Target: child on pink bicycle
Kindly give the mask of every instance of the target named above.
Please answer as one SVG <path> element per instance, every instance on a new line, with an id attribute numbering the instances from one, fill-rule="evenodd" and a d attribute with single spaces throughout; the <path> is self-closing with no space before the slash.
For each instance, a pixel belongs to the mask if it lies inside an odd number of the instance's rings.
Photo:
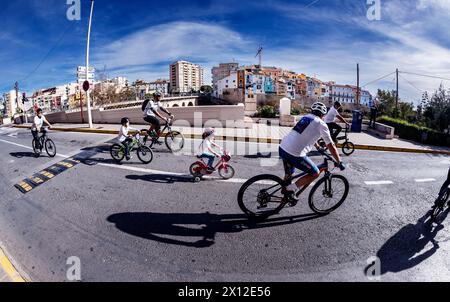
<path id="1" fill-rule="evenodd" d="M 215 157 L 220 158 L 222 155 L 218 153 L 215 149 L 221 150 L 219 151 L 222 152 L 222 148 L 217 144 L 214 142 L 215 136 L 215 129 L 211 128 L 207 128 L 209 129 L 206 129 L 202 136 L 203 141 L 199 147 L 199 152 L 198 157 L 200 158 L 204 158 L 208 160 L 208 172 L 213 172 L 215 171 L 214 166 Z"/>

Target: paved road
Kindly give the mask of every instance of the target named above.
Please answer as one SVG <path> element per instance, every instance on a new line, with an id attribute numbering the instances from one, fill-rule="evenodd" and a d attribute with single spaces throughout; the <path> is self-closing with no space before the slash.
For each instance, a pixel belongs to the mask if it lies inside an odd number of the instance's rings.
<path id="1" fill-rule="evenodd" d="M 438 228 L 428 228 L 425 219 L 450 164 L 449 157 L 424 155 L 359 152 L 347 159 L 348 170 L 343 173 L 351 183 L 350 194 L 345 204 L 333 214 L 323 217 L 314 216 L 304 202 L 261 224 L 251 224 L 240 211 L 236 201 L 237 192 L 246 179 L 262 173 L 282 174 L 282 164 L 276 160 L 256 156 L 258 145 L 247 147 L 249 156 L 242 156 L 243 144 L 231 149 L 238 154 L 231 161 L 238 173 L 232 182 L 209 180 L 196 184 L 185 174 L 194 157 L 186 155 L 174 156 L 161 149 L 156 153 L 154 162 L 146 166 L 135 161 L 122 165 L 115 165 L 109 158 L 106 144 L 114 136 L 64 133 L 50 133 L 58 147 L 59 157 L 52 159 L 46 157 L 34 158 L 29 151 L 31 136 L 26 130 L 0 128 L 0 241 L 32 281 L 65 281 L 68 257 L 75 256 L 81 259 L 83 281 L 365 281 L 364 271 L 369 258 L 376 255 L 382 260 L 382 281 L 416 281 L 435 280 L 450 281 L 450 261 L 447 255 L 450 250 L 450 229 L 447 223 Z M 69 156 L 77 155 L 83 162 L 25 195 L 13 187 L 15 183 Z M 262 146 L 259 151 L 276 151 L 277 146 Z"/>

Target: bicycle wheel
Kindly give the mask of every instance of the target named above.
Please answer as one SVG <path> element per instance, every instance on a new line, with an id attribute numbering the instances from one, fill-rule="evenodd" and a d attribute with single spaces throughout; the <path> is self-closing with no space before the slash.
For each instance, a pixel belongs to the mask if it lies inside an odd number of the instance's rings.
<path id="1" fill-rule="evenodd" d="M 33 151 L 36 157 L 39 157 L 41 155 L 42 151 L 40 147 L 39 139 L 33 139 L 32 145 L 33 147 Z"/>
<path id="2" fill-rule="evenodd" d="M 116 144 L 114 144 L 110 149 L 110 153 L 112 158 L 118 163 L 119 163 L 124 160 L 125 154 L 124 149 L 122 145 Z"/>
<path id="3" fill-rule="evenodd" d="M 447 202 L 450 197 L 450 189 L 447 189 L 442 192 L 437 200 L 436 200 L 431 217 L 433 221 L 437 221 L 439 216 L 443 213 Z"/>
<path id="4" fill-rule="evenodd" d="M 283 193 L 284 181 L 279 177 L 272 175 L 260 175 L 249 180 L 242 186 L 238 194 L 238 203 L 241 210 L 248 216 L 252 218 L 257 218 L 264 219 L 280 212 L 285 206 L 287 204 Z"/>
<path id="5" fill-rule="evenodd" d="M 190 174 L 194 177 L 202 176 L 202 174 L 201 172 L 203 169 L 204 168 L 200 163 L 196 162 L 191 165 L 189 170 Z"/>
<path id="6" fill-rule="evenodd" d="M 52 158 L 56 156 L 56 146 L 54 142 L 50 139 L 47 139 L 45 142 L 45 149 L 48 156 Z"/>
<path id="7" fill-rule="evenodd" d="M 140 146 L 137 151 L 137 155 L 139 159 L 142 163 L 147 164 L 151 163 L 153 160 L 153 151 L 149 148 L 145 146 Z"/>
<path id="8" fill-rule="evenodd" d="M 349 156 L 353 154 L 355 150 L 355 147 L 353 143 L 349 142 L 345 142 L 343 145 L 342 149 L 343 153 L 347 156 Z"/>
<path id="9" fill-rule="evenodd" d="M 232 166 L 228 165 L 225 167 L 221 167 L 218 172 L 221 177 L 225 180 L 228 180 L 234 177 L 235 173 L 235 169 Z"/>
<path id="10" fill-rule="evenodd" d="M 344 177 L 340 175 L 332 175 L 329 177 L 325 177 L 320 180 L 311 190 L 309 198 L 309 206 L 315 213 L 320 214 L 328 214 L 334 211 L 341 206 L 346 199 L 348 195 L 349 191 L 349 184 L 348 180 Z"/>
<path id="11" fill-rule="evenodd" d="M 173 152 L 178 152 L 182 150 L 184 148 L 185 140 L 184 136 L 179 132 L 177 131 L 172 131 L 167 134 L 165 138 L 165 142 L 168 149 Z"/>

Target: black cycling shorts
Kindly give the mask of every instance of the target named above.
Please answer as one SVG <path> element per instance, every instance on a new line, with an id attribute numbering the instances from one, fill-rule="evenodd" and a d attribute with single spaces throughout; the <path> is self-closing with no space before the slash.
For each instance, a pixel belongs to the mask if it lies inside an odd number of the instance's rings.
<path id="1" fill-rule="evenodd" d="M 144 118 L 145 121 L 150 124 L 154 126 L 155 130 L 155 131 L 159 131 L 161 128 L 161 124 L 160 120 L 156 117 L 152 116 L 148 116 Z"/>

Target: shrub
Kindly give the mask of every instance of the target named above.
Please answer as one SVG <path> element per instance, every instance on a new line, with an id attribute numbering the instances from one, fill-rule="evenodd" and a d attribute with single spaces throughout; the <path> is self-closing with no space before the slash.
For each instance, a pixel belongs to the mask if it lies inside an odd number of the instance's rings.
<path id="1" fill-rule="evenodd" d="M 264 118 L 275 118 L 277 115 L 277 113 L 274 107 L 269 105 L 268 105 L 261 107 L 258 111 L 258 116 Z"/>
<path id="2" fill-rule="evenodd" d="M 291 116 L 292 115 L 296 116 L 301 114 L 301 110 L 297 108 L 292 108 L 291 112 Z"/>
<path id="3" fill-rule="evenodd" d="M 384 116 L 380 118 L 379 117 L 378 122 L 388 125 L 395 128 L 395 134 L 401 138 L 432 145 L 441 146 L 450 146 L 450 135 L 445 134 L 440 132 L 433 129 L 410 123 L 404 120 Z"/>

